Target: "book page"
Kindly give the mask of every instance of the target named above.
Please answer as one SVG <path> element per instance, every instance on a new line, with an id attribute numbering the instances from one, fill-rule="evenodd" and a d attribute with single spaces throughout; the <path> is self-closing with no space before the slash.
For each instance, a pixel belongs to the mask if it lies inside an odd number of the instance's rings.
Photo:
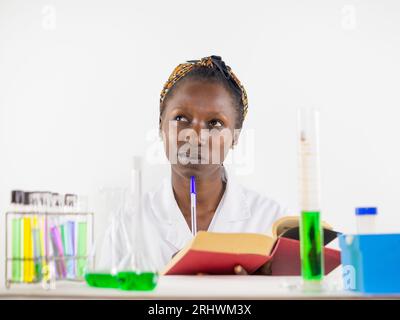
<path id="1" fill-rule="evenodd" d="M 275 240 L 271 237 L 266 235 L 253 233 L 226 233 L 204 232 L 199 232 L 193 242 L 192 241 L 191 249 L 196 250 L 214 252 L 245 254 L 253 254 L 268 255 L 273 247 Z"/>

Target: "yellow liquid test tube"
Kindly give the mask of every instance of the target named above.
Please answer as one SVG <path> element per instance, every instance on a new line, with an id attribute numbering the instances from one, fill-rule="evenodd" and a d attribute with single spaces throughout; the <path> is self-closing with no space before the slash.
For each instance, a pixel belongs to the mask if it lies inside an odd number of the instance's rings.
<path id="1" fill-rule="evenodd" d="M 33 282 L 34 277 L 34 273 L 33 250 L 32 231 L 31 218 L 29 217 L 24 217 L 23 220 L 23 224 L 24 244 L 23 248 L 24 260 L 24 276 L 23 278 L 24 282 L 29 283 Z"/>
<path id="2" fill-rule="evenodd" d="M 40 251 L 42 259 L 42 272 L 43 280 L 47 282 L 50 280 L 50 274 L 48 265 L 47 260 L 45 246 L 45 236 L 46 228 L 45 217 L 43 217 L 40 222 L 40 229 L 39 227 L 40 235 Z"/>

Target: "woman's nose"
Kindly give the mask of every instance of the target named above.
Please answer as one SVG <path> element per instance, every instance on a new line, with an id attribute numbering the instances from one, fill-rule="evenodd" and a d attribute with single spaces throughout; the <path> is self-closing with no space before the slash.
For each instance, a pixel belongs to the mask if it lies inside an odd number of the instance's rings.
<path id="1" fill-rule="evenodd" d="M 195 121 L 193 122 L 192 123 L 192 136 L 191 140 L 193 144 L 203 145 L 206 143 L 207 139 L 207 128 L 205 123 L 201 121 Z"/>

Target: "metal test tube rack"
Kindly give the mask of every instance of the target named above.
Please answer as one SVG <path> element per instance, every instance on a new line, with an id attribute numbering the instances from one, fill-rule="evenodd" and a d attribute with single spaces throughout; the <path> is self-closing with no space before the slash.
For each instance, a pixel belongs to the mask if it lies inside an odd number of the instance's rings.
<path id="1" fill-rule="evenodd" d="M 38 284 L 38 282 L 17 282 L 12 280 L 8 275 L 9 267 L 9 263 L 15 261 L 34 261 L 38 260 L 45 261 L 47 265 L 54 263 L 60 260 L 64 260 L 71 259 L 77 262 L 81 259 L 88 259 L 90 250 L 86 250 L 87 254 L 84 256 L 75 255 L 70 257 L 56 257 L 54 254 L 50 255 L 48 251 L 45 252 L 45 256 L 40 256 L 32 258 L 15 258 L 10 256 L 9 243 L 9 235 L 10 217 L 17 215 L 18 216 L 44 217 L 46 229 L 45 232 L 49 236 L 49 218 L 52 217 L 56 218 L 67 217 L 83 217 L 88 224 L 88 230 L 90 230 L 89 243 L 88 247 L 94 244 L 94 212 L 67 212 L 37 211 L 10 211 L 6 213 L 5 238 L 5 285 L 8 290 L 12 284 Z M 76 279 L 65 278 L 66 281 L 82 281 L 83 279 Z"/>

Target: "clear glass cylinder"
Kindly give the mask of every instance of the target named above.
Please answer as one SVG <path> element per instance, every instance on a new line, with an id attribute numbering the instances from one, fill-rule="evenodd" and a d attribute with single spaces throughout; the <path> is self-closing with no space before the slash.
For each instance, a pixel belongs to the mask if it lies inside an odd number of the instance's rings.
<path id="1" fill-rule="evenodd" d="M 299 110 L 298 127 L 299 131 L 298 135 L 299 147 L 299 195 L 301 212 L 300 227 L 300 240 L 301 268 L 303 280 L 307 282 L 313 282 L 322 280 L 324 272 L 323 249 L 323 235 L 321 222 L 320 205 L 320 175 L 319 152 L 319 111 L 313 108 L 304 108 Z"/>
<path id="2" fill-rule="evenodd" d="M 319 111 L 314 108 L 303 108 L 299 110 L 298 117 L 298 123 L 299 169 L 299 189 L 300 207 L 302 211 L 310 211 L 312 212 L 320 210 L 320 170 L 319 147 Z"/>

